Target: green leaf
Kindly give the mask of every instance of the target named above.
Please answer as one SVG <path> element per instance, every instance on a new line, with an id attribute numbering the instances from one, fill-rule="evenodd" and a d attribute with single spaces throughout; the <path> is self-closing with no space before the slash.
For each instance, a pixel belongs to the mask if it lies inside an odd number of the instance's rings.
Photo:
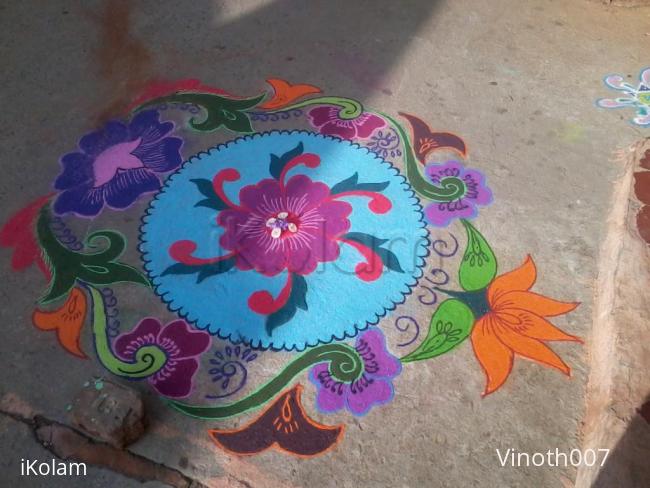
<path id="1" fill-rule="evenodd" d="M 474 316 L 470 308 L 457 299 L 448 299 L 442 302 L 432 317 L 427 335 L 420 345 L 413 351 L 401 359 L 402 363 L 429 359 L 443 354 L 456 347 L 470 335 L 474 321 Z"/>
<path id="2" fill-rule="evenodd" d="M 401 266 L 397 257 L 393 252 L 383 248 L 378 248 L 376 251 L 385 266 L 389 269 L 401 273 L 405 273 Z"/>
<path id="3" fill-rule="evenodd" d="M 351 232 L 344 235 L 342 239 L 356 241 L 373 250 L 373 252 L 382 245 L 388 241 L 388 239 L 382 239 L 372 235 L 363 233 L 355 232 Z"/>
<path id="4" fill-rule="evenodd" d="M 369 234 L 355 232 L 351 232 L 344 235 L 342 239 L 355 241 L 363 245 L 379 256 L 384 266 L 393 271 L 404 273 L 404 271 L 396 255 L 391 251 L 380 246 L 389 241 Z"/>
<path id="5" fill-rule="evenodd" d="M 279 180 L 282 171 L 286 165 L 290 161 L 297 156 L 303 153 L 304 149 L 303 143 L 301 141 L 296 147 L 285 153 L 279 157 L 271 153 L 271 160 L 269 170 L 271 174 L 275 179 Z"/>
<path id="6" fill-rule="evenodd" d="M 45 296 L 40 299 L 41 303 L 47 303 L 63 296 L 79 281 L 92 285 L 107 285 L 119 282 L 131 282 L 151 286 L 145 275 L 135 268 L 116 261 L 122 254 L 126 246 L 126 238 L 117 232 L 109 230 L 101 230 L 90 234 L 85 241 L 86 251 L 91 250 L 95 252 L 80 252 L 69 249 L 58 240 L 50 228 L 50 217 L 49 208 L 46 204 L 41 210 L 37 222 L 37 234 L 39 243 L 52 273 L 52 278 Z"/>
<path id="7" fill-rule="evenodd" d="M 228 206 L 215 192 L 212 182 L 207 179 L 191 179 L 190 181 L 196 185 L 200 193 L 207 198 L 196 203 L 193 207 L 205 207 L 217 210 L 223 210 L 228 208 Z"/>
<path id="8" fill-rule="evenodd" d="M 359 191 L 380 192 L 389 186 L 390 182 L 387 181 L 378 183 L 358 183 L 358 173 L 355 172 L 352 176 L 336 184 L 332 187 L 330 192 L 332 195 L 352 191 Z"/>
<path id="9" fill-rule="evenodd" d="M 224 273 L 228 271 L 234 266 L 236 261 L 234 257 L 210 264 L 192 265 L 177 263 L 166 268 L 161 274 L 161 276 L 170 275 L 180 275 L 197 274 L 196 282 L 200 283 L 209 277 Z"/>
<path id="10" fill-rule="evenodd" d="M 459 270 L 459 282 L 463 289 L 467 291 L 475 291 L 483 289 L 489 285 L 496 275 L 497 269 L 497 261 L 493 251 L 488 243 L 481 233 L 468 221 L 463 219 L 461 221 L 467 232 L 467 245 Z"/>
<path id="11" fill-rule="evenodd" d="M 191 182 L 194 183 L 201 194 L 208 198 L 211 198 L 217 195 L 214 192 L 213 186 L 211 181 L 207 179 L 202 179 L 196 178 L 198 179 L 190 179 Z"/>
<path id="12" fill-rule="evenodd" d="M 306 281 L 302 275 L 292 274 L 292 288 L 286 304 L 279 310 L 267 316 L 265 327 L 268 334 L 272 335 L 273 330 L 282 325 L 290 321 L 296 313 L 298 308 L 307 311 L 306 295 L 308 290 Z"/>
<path id="13" fill-rule="evenodd" d="M 193 104 L 201 107 L 207 112 L 204 120 L 199 122 L 194 118 L 190 120 L 190 126 L 194 129 L 200 131 L 213 131 L 223 127 L 238 133 L 252 133 L 253 129 L 246 111 L 254 107 L 264 99 L 265 93 L 255 97 L 240 99 L 233 99 L 210 93 L 178 93 L 155 99 L 148 102 L 140 108 L 146 107 L 164 102 L 176 102 Z"/>

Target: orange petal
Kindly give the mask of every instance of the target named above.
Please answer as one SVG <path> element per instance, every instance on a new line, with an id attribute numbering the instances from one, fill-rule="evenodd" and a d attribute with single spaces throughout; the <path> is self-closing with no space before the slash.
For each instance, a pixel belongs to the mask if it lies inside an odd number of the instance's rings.
<path id="1" fill-rule="evenodd" d="M 501 342 L 494 333 L 493 329 L 494 320 L 489 313 L 482 318 L 477 321 L 472 331 L 471 340 L 474 352 L 486 376 L 487 381 L 485 390 L 483 395 L 487 395 L 495 391 L 503 385 L 511 371 L 513 363 L 513 352 Z"/>
<path id="2" fill-rule="evenodd" d="M 570 341 L 583 342 L 580 338 L 566 333 L 561 330 L 545 319 L 535 314 L 525 310 L 515 309 L 502 309 L 497 314 L 498 320 L 503 324 L 505 323 L 516 332 L 531 338 L 544 341 Z"/>
<path id="3" fill-rule="evenodd" d="M 565 314 L 575 309 L 580 304 L 577 302 L 564 302 L 555 300 L 536 293 L 525 291 L 515 291 L 505 293 L 499 296 L 494 304 L 495 309 L 499 310 L 506 309 L 517 309 L 526 310 L 543 317 L 551 317 Z"/>
<path id="4" fill-rule="evenodd" d="M 563 362 L 561 358 L 542 342 L 536 339 L 517 333 L 507 325 L 497 320 L 495 326 L 494 330 L 500 341 L 520 356 L 536 361 L 548 366 L 556 368 L 570 376 L 570 368 Z"/>
<path id="5" fill-rule="evenodd" d="M 519 267 L 511 271 L 496 277 L 488 288 L 488 299 L 490 304 L 494 307 L 494 305 L 502 294 L 512 291 L 527 291 L 532 287 L 536 279 L 536 268 L 531 256 L 528 255 L 524 263 Z"/>
<path id="6" fill-rule="evenodd" d="M 48 311 L 35 310 L 32 316 L 32 320 L 35 326 L 41 330 L 47 331 L 56 330 L 58 339 L 63 348 L 74 355 L 83 358 L 87 357 L 80 347 L 79 343 L 81 330 L 83 326 L 86 315 L 87 307 L 87 300 L 85 295 L 79 288 L 75 287 L 71 291 L 65 302 L 59 309 Z"/>
<path id="7" fill-rule="evenodd" d="M 310 94 L 320 93 L 322 91 L 318 87 L 306 84 L 301 84 L 291 85 L 286 80 L 272 78 L 267 80 L 274 90 L 274 97 L 261 105 L 260 108 L 267 109 L 277 109 L 287 105 L 295 100 Z"/>

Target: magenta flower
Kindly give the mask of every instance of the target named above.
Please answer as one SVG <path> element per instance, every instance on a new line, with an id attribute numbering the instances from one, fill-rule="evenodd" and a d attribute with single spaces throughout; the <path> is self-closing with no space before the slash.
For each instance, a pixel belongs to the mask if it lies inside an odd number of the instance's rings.
<path id="1" fill-rule="evenodd" d="M 192 390 L 193 377 L 199 367 L 198 356 L 209 348 L 211 340 L 210 335 L 203 331 L 192 330 L 184 320 L 176 320 L 163 327 L 157 319 L 149 317 L 142 319 L 132 331 L 120 335 L 115 341 L 113 347 L 117 356 L 126 361 L 133 361 L 138 350 L 144 346 L 155 345 L 161 348 L 167 356 L 167 360 L 163 367 L 147 379 L 149 383 L 161 394 L 168 397 L 181 398 L 188 396 Z"/>
<path id="2" fill-rule="evenodd" d="M 100 213 L 105 205 L 115 209 L 125 209 L 134 203 L 142 194 L 157 191 L 161 185 L 158 173 L 165 173 L 177 168 L 182 160 L 180 151 L 183 141 L 177 137 L 168 137 L 174 128 L 173 122 L 160 122 L 158 112 L 153 110 L 139 112 L 128 124 L 117 121 L 109 121 L 101 130 L 90 133 L 81 138 L 78 144 L 80 151 L 66 154 L 61 158 L 62 172 L 57 178 L 54 185 L 56 189 L 61 191 L 54 203 L 54 211 L 58 214 L 72 213 L 84 217 L 93 217 Z"/>
<path id="3" fill-rule="evenodd" d="M 484 175 L 476 170 L 464 168 L 458 161 L 448 161 L 443 164 L 431 164 L 426 166 L 425 172 L 430 181 L 437 185 L 443 185 L 446 178 L 457 178 L 463 181 L 465 190 L 462 196 L 452 202 L 434 202 L 425 207 L 424 211 L 427 221 L 432 225 L 438 227 L 447 227 L 453 219 L 467 219 L 476 217 L 478 213 L 478 206 L 486 206 L 492 202 L 492 192 L 486 185 Z"/>
<path id="4" fill-rule="evenodd" d="M 285 184 L 275 179 L 265 179 L 257 184 L 242 188 L 239 195 L 240 205 L 223 211 L 218 215 L 218 223 L 226 229 L 220 240 L 220 246 L 235 253 L 237 268 L 241 270 L 253 269 L 267 276 L 273 276 L 286 269 L 290 272 L 305 275 L 314 271 L 318 263 L 337 260 L 340 250 L 340 244 L 337 239 L 350 229 L 348 217 L 353 210 L 348 202 L 334 200 L 330 194 L 330 189 L 326 184 L 313 181 L 305 175 L 295 175 Z"/>
<path id="5" fill-rule="evenodd" d="M 345 407 L 355 415 L 360 416 L 365 415 L 374 406 L 388 403 L 393 397 L 393 388 L 392 381 L 401 371 L 401 362 L 387 350 L 383 333 L 377 328 L 371 328 L 357 338 L 355 347 L 364 362 L 364 372 L 360 378 L 351 383 L 343 383 L 336 380 L 330 375 L 328 363 L 323 363 L 315 366 L 310 372 L 310 380 L 317 388 L 317 394 L 316 403 L 319 410 L 326 413 L 337 412 Z"/>
<path id="6" fill-rule="evenodd" d="M 386 126 L 385 122 L 380 116 L 365 112 L 353 119 L 348 120 L 339 118 L 340 107 L 330 106 L 321 106 L 311 109 L 307 114 L 311 124 L 321 133 L 327 135 L 339 136 L 344 139 L 352 140 L 357 138 L 364 139 L 369 137 L 376 129 Z"/>

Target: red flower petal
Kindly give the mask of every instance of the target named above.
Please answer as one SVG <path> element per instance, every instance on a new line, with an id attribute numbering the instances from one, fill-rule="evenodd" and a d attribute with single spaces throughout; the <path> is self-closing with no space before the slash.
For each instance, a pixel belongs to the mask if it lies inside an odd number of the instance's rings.
<path id="1" fill-rule="evenodd" d="M 50 273 L 42 258 L 40 248 L 37 243 L 34 226 L 34 222 L 41 208 L 46 204 L 53 194 L 50 194 L 39 198 L 14 214 L 0 230 L 0 246 L 14 248 L 11 264 L 13 270 L 18 271 L 23 270 L 36 263 L 48 281 L 50 278 Z"/>

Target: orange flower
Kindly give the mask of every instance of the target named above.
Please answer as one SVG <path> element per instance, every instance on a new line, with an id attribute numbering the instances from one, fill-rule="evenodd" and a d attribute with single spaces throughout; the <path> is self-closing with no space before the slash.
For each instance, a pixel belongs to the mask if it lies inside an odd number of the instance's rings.
<path id="1" fill-rule="evenodd" d="M 543 341 L 570 341 L 583 342 L 580 338 L 563 332 L 544 318 L 562 315 L 574 310 L 579 304 L 562 302 L 528 291 L 536 281 L 536 268 L 532 259 L 529 255 L 523 265 L 516 269 L 495 278 L 487 289 L 487 313 L 477 320 L 471 334 L 471 340 L 475 354 L 487 377 L 487 384 L 483 395 L 490 394 L 502 386 L 511 372 L 515 354 L 551 367 L 556 368 L 565 374 L 570 376 L 570 369 L 559 356 L 546 345 Z"/>
<path id="2" fill-rule="evenodd" d="M 81 349 L 79 344 L 81 331 L 86 316 L 87 306 L 86 296 L 77 286 L 71 290 L 66 302 L 59 308 L 51 311 L 34 310 L 32 320 L 35 326 L 41 330 L 56 330 L 58 339 L 63 348 L 72 354 L 81 358 L 87 357 Z"/>
<path id="3" fill-rule="evenodd" d="M 320 93 L 321 91 L 318 87 L 306 84 L 300 84 L 292 85 L 284 80 L 274 78 L 266 80 L 272 87 L 274 91 L 274 96 L 269 100 L 260 106 L 260 108 L 272 110 L 280 108 L 306 95 Z"/>

